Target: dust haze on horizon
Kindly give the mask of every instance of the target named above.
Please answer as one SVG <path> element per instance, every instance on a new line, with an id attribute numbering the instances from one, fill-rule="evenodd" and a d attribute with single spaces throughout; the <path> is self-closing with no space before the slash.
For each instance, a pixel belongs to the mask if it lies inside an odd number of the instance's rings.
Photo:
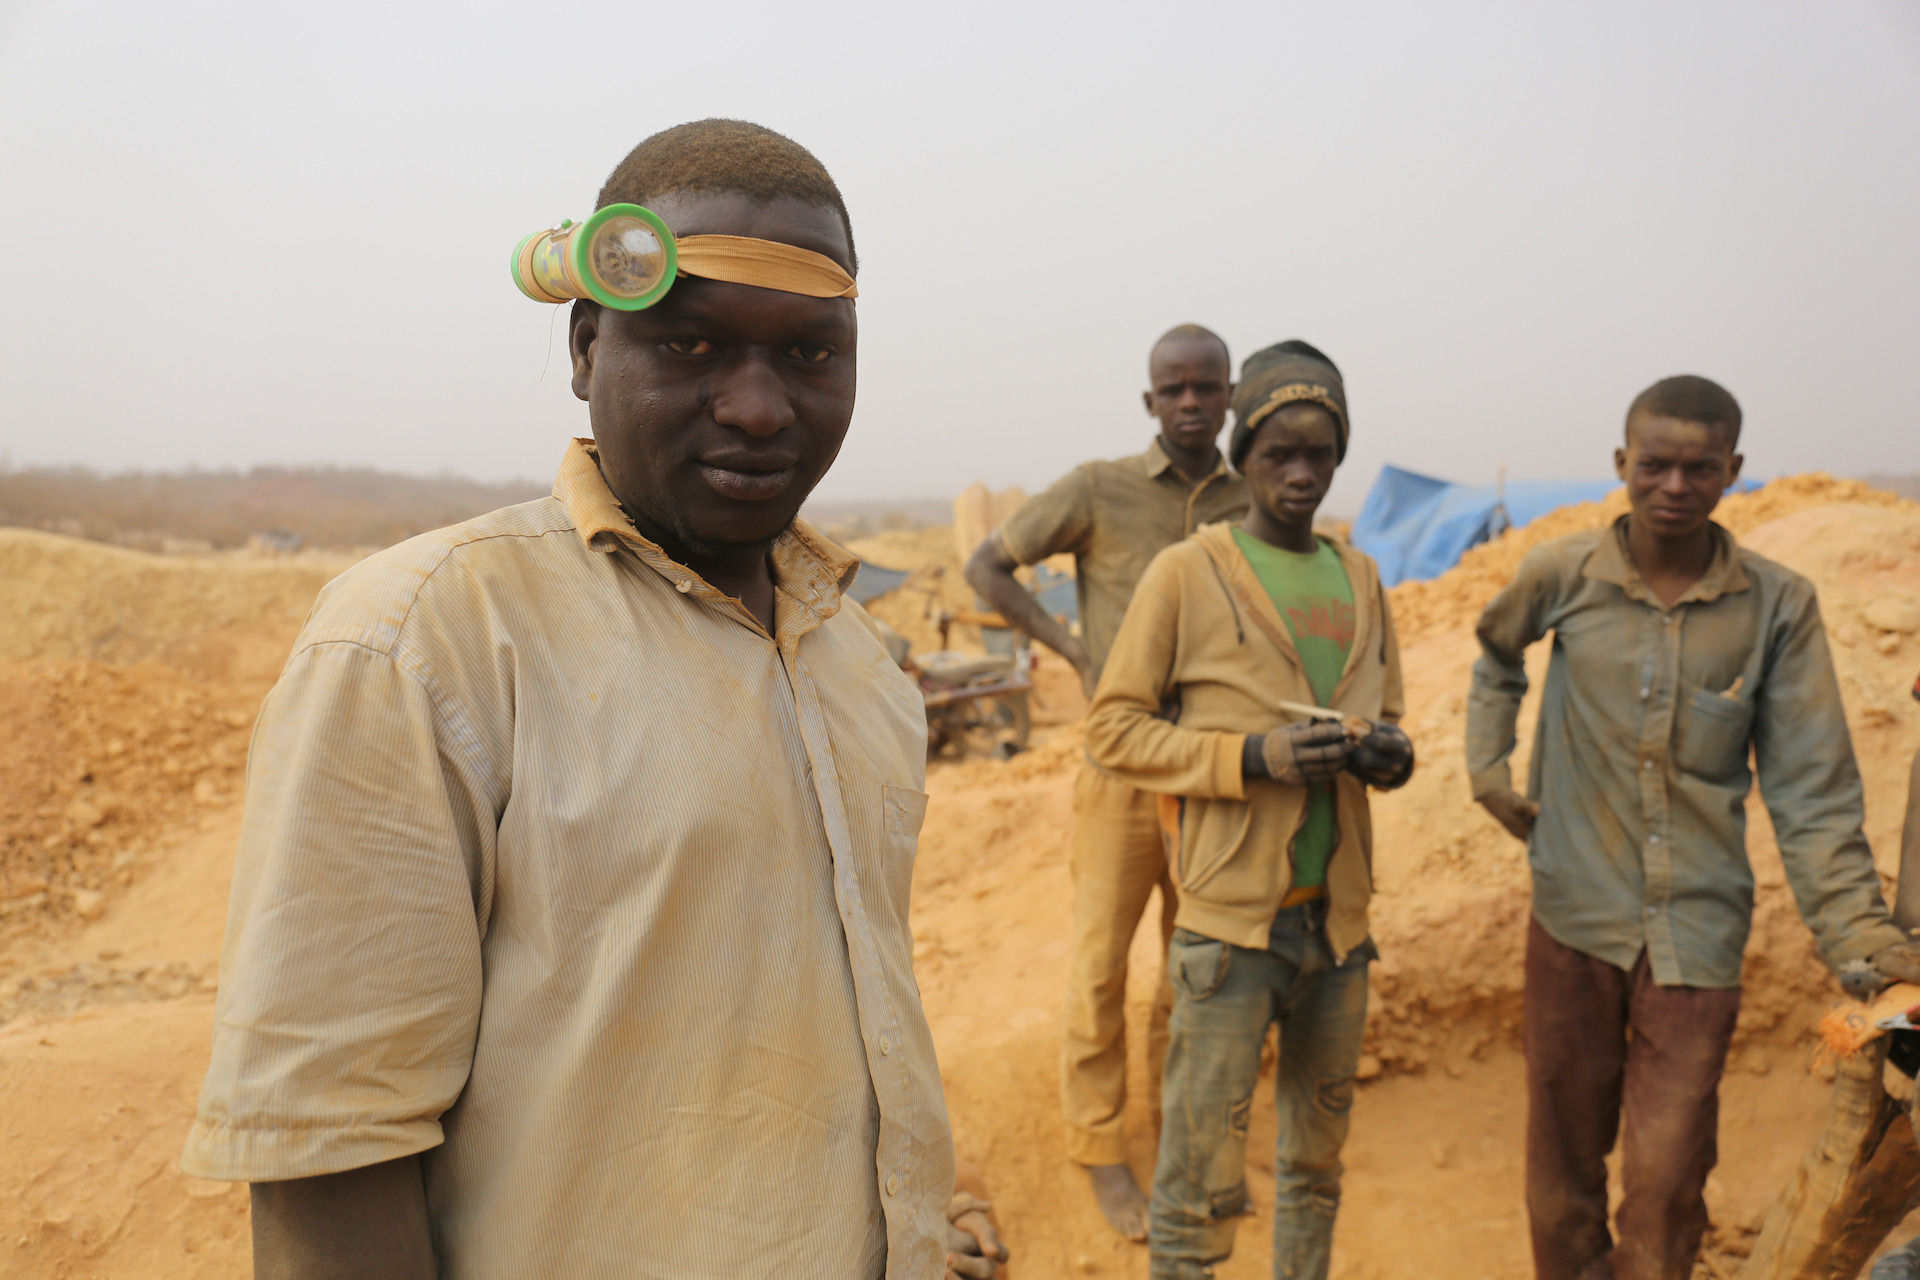
<path id="1" fill-rule="evenodd" d="M 1284 337 L 1306 337 L 1341 363 L 1353 403 L 1355 443 L 1327 506 L 1351 513 L 1384 461 L 1466 482 L 1605 475 L 1626 402 L 1654 378 L 1689 371 L 1722 380 L 1744 404 L 1748 474 L 1920 472 L 1920 236 L 1920 10 L 1899 0 L 1558 6 L 984 5 L 935 12 L 901 6 L 741 4 L 682 19 L 651 6 L 333 5 L 296 11 L 230 4 L 0 3 L 0 234 L 14 251 L 0 323 L 0 456 L 16 466 L 83 464 L 102 470 L 319 464 L 541 481 L 588 418 L 567 387 L 563 314 L 520 297 L 507 280 L 507 251 L 527 231 L 588 212 L 601 178 L 640 137 L 688 118 L 737 115 L 786 132 L 821 156 L 846 193 L 861 254 L 861 392 L 852 433 L 819 501 L 949 496 L 974 480 L 1037 489 L 1086 458 L 1137 452 L 1153 434 L 1139 400 L 1152 338 L 1188 320 L 1220 331 L 1236 358 Z"/>

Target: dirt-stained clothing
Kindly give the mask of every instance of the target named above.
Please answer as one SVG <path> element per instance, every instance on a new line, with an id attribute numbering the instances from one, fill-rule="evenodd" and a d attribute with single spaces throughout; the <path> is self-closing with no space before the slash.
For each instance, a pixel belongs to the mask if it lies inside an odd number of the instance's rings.
<path id="1" fill-rule="evenodd" d="M 1129 1158 L 1123 1132 L 1127 1093 L 1126 991 L 1130 948 L 1156 888 L 1160 890 L 1158 914 L 1162 937 L 1171 936 L 1173 909 L 1177 903 L 1156 811 L 1157 799 L 1083 762 L 1075 780 L 1069 869 L 1074 885 L 1069 983 L 1063 1009 L 1062 1096 L 1069 1159 L 1081 1165 L 1122 1164 Z M 1146 1067 L 1150 1112 L 1158 1124 L 1160 1083 L 1174 993 L 1162 973 L 1148 1012 Z"/>
<path id="2" fill-rule="evenodd" d="M 1266 948 L 1246 948 L 1177 930 L 1168 959 L 1176 994 L 1167 1062 L 1164 1121 L 1151 1201 L 1150 1280 L 1206 1280 L 1232 1253 L 1239 1217 L 1249 1211 L 1245 1173 L 1250 1114 L 1270 1025 L 1279 1027 L 1273 1089 L 1276 1120 L 1271 1274 L 1291 1280 L 1327 1280 L 1344 1169 L 1339 1157 L 1350 1126 L 1356 1072 L 1365 1030 L 1371 943 L 1335 962 L 1321 927 L 1325 903 L 1312 900 L 1277 913 Z"/>
<path id="3" fill-rule="evenodd" d="M 1180 896 L 1177 926 L 1240 947 L 1264 951 L 1272 922 L 1293 884 L 1292 845 L 1304 822 L 1311 788 L 1242 775 L 1244 740 L 1299 718 L 1279 708 L 1279 701 L 1315 704 L 1314 693 L 1282 618 L 1225 524 L 1216 524 L 1159 554 L 1142 578 L 1086 720 L 1087 750 L 1097 764 L 1136 787 L 1186 798 L 1175 877 Z M 1354 630 L 1345 666 L 1328 705 L 1353 716 L 1396 721 L 1405 713 L 1399 651 L 1376 564 L 1362 551 L 1334 542 L 1353 594 Z M 1326 867 L 1327 935 L 1337 964 L 1367 939 L 1371 890 L 1371 823 L 1365 783 L 1343 771 L 1334 782 L 1338 838 Z"/>
<path id="4" fill-rule="evenodd" d="M 953 1150 L 933 1048 L 912 974 L 907 893 L 925 801 L 923 703 L 842 594 L 856 563 L 800 523 L 774 543 L 775 631 L 632 530 L 583 441 L 569 449 L 552 496 L 413 539 L 362 563 L 324 590 L 255 729 L 211 1063 L 183 1167 L 201 1178 L 260 1182 L 325 1174 L 422 1152 L 439 1275 L 457 1280 L 634 1274 L 710 1277 L 808 1275 L 927 1280 L 941 1276 Z"/>
<path id="5" fill-rule="evenodd" d="M 1534 549 L 1482 615 L 1466 732 L 1474 797 L 1510 786 L 1516 722 L 1527 683 L 1523 651 L 1552 632 L 1554 639 L 1532 756 L 1529 796 L 1542 807 L 1529 843 L 1535 917 L 1558 942 L 1628 971 L 1645 950 L 1656 983 L 1700 987 L 1737 987 L 1751 919 L 1754 883 L 1745 850 L 1745 801 L 1752 784 L 1750 747 L 1789 883 L 1826 960 L 1835 967 L 1904 941 L 1891 922 L 1862 828 L 1863 792 L 1814 589 L 1806 579 L 1742 547 L 1717 524 L 1712 566 L 1671 608 L 1662 606 L 1631 563 L 1626 516 L 1609 528 L 1571 535 Z"/>
<path id="6" fill-rule="evenodd" d="M 1654 981 L 1645 955 L 1628 971 L 1559 944 L 1535 921 L 1530 922 L 1525 965 L 1525 1041 L 1528 1101 L 1527 1196 L 1536 1280 L 1684 1280 L 1691 1275 L 1708 1221 L 1703 1186 L 1717 1159 L 1718 1086 L 1741 1000 L 1738 989 L 1661 986 Z M 1624 1194 L 1616 1216 L 1617 1242 L 1609 1231 L 1606 1156 L 1622 1140 Z"/>
<path id="7" fill-rule="evenodd" d="M 1073 834 L 1074 950 L 1063 1024 L 1062 1100 L 1069 1158 L 1082 1165 L 1112 1165 L 1127 1160 L 1121 1131 L 1126 1099 L 1125 995 L 1130 943 L 1156 885 L 1167 903 L 1173 895 L 1154 812 L 1154 799 L 1086 764 L 1076 785 Z M 1076 585 L 1083 647 L 1096 667 L 1104 663 L 1140 576 L 1157 552 L 1189 535 L 1200 523 L 1242 517 L 1249 506 L 1245 478 L 1229 472 L 1223 459 L 1197 484 L 1190 484 L 1155 439 L 1141 456 L 1086 463 L 1022 505 L 997 531 L 1008 554 L 1024 565 L 1066 552 L 1076 556 Z M 1172 990 L 1162 978 L 1150 1015 L 1148 1060 L 1156 1098 Z"/>
<path id="8" fill-rule="evenodd" d="M 1095 667 L 1103 666 L 1139 579 L 1156 553 L 1192 534 L 1201 524 L 1237 520 L 1247 513 L 1249 501 L 1245 478 L 1229 472 L 1223 458 L 1201 482 L 1191 485 L 1167 457 L 1157 437 L 1143 454 L 1115 460 L 1087 462 L 1026 502 L 998 528 L 1004 548 L 1020 564 L 1033 564 L 1055 554 L 1074 554 L 1082 644 Z"/>

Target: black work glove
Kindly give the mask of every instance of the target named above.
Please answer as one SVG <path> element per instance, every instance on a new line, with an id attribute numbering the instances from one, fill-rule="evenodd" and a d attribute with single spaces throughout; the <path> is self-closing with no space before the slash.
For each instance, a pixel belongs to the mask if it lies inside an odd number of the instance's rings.
<path id="1" fill-rule="evenodd" d="M 1266 734 L 1250 736 L 1243 752 L 1243 772 L 1250 776 L 1265 777 L 1291 785 L 1303 785 L 1332 778 L 1346 765 L 1353 743 L 1342 724 L 1329 720 L 1292 722 Z"/>
<path id="2" fill-rule="evenodd" d="M 1356 742 L 1345 767 L 1369 785 L 1382 790 L 1393 790 L 1403 785 L 1410 779 L 1414 766 L 1414 748 L 1409 738 L 1396 724 L 1375 720 L 1367 733 Z"/>

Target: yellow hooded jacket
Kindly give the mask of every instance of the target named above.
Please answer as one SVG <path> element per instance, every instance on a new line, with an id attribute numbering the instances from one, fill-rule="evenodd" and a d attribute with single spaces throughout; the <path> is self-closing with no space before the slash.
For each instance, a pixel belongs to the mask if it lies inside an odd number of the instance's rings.
<path id="1" fill-rule="evenodd" d="M 1242 776 L 1243 740 L 1299 718 L 1278 709 L 1279 701 L 1317 702 L 1284 622 L 1224 523 L 1207 525 L 1156 555 L 1139 583 L 1101 677 L 1086 725 L 1087 753 L 1096 766 L 1138 788 L 1187 798 L 1173 874 L 1181 893 L 1176 924 L 1204 936 L 1249 948 L 1265 949 L 1270 924 L 1293 883 L 1292 845 L 1305 817 L 1309 788 Z M 1351 546 L 1331 541 L 1349 578 L 1356 610 L 1355 637 L 1330 707 L 1344 714 L 1398 722 L 1406 709 L 1397 642 L 1375 562 Z M 1367 938 L 1371 887 L 1371 818 L 1365 784 L 1350 773 L 1336 777 L 1337 843 L 1327 869 L 1328 939 L 1340 960 Z"/>

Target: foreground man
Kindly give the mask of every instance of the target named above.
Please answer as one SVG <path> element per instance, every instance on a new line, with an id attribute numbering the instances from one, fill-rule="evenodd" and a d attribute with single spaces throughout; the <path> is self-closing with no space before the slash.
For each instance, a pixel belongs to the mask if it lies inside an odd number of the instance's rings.
<path id="1" fill-rule="evenodd" d="M 856 564 L 793 517 L 840 448 L 855 400 L 856 315 L 853 300 L 688 276 L 648 311 L 575 306 L 570 339 L 575 394 L 589 403 L 594 437 L 568 450 L 552 496 L 414 539 L 368 560 L 326 588 L 258 720 L 231 908 L 213 1057 L 183 1167 L 201 1177 L 252 1182 L 256 1275 L 278 1277 L 940 1277 L 954 1162 L 933 1050 L 911 972 L 906 895 L 925 799 L 922 702 L 842 594 Z M 648 205 L 679 235 L 719 234 L 807 250 L 852 292 L 853 237 L 837 187 L 811 154 L 782 136 L 738 121 L 704 121 L 655 134 L 618 166 L 598 200 Z M 992 1274 L 976 1245 L 963 1274 Z"/>
<path id="2" fill-rule="evenodd" d="M 1160 422 L 1160 435 L 1142 456 L 1085 464 L 1021 507 L 976 550 L 967 567 L 967 580 L 1010 623 L 1072 662 L 1090 696 L 1139 578 L 1155 555 L 1205 523 L 1239 518 L 1248 509 L 1245 481 L 1229 473 L 1216 445 L 1228 408 L 1232 370 L 1225 343 L 1203 327 L 1183 324 L 1162 336 L 1150 353 L 1146 410 Z M 1083 765 L 1075 785 L 1071 867 L 1074 884 L 1074 945 L 1065 1014 L 1062 1089 L 1069 1158 L 1087 1168 L 1098 1204 L 1109 1223 L 1127 1239 L 1146 1239 L 1147 1201 L 1125 1159 L 1121 1128 L 1126 1096 L 1125 999 L 1128 949 L 1156 885 L 1162 890 L 1162 934 L 1170 933 L 1176 901 L 1155 816 L 1155 798 L 1090 765 Z M 1074 638 L 1013 576 L 1014 569 L 1069 551 L 1075 556 L 1082 635 Z M 1157 1091 L 1170 995 L 1163 982 L 1149 1029 L 1149 1073 Z"/>
<path id="3" fill-rule="evenodd" d="M 1863 794 L 1814 590 L 1805 579 L 1741 547 L 1709 516 L 1739 473 L 1740 407 L 1720 385 L 1685 375 L 1657 382 L 1632 402 L 1616 462 L 1632 511 L 1610 528 L 1573 535 L 1535 549 L 1481 617 L 1466 740 L 1475 798 L 1530 850 L 1534 901 L 1526 961 L 1525 1032 L 1529 1090 L 1528 1197 L 1536 1271 L 1542 1280 L 1681 1280 L 1690 1275 L 1708 1219 L 1701 1190 L 1716 1159 L 1717 1090 L 1738 1010 L 1741 960 L 1750 924 L 1753 883 L 1744 846 L 1750 748 L 1793 894 L 1828 963 L 1857 982 L 1920 979 L 1920 959 L 1890 919 L 1862 831 Z M 1523 651 L 1550 631 L 1556 636 L 1536 734 L 1528 799 L 1513 791 L 1508 761 L 1526 680 Z M 1608 1228 L 1605 1160 L 1624 1116 L 1624 1189 L 1614 1243 Z"/>
<path id="4" fill-rule="evenodd" d="M 1412 775 L 1413 746 L 1395 724 L 1405 708 L 1398 652 L 1376 565 L 1363 552 L 1315 535 L 1312 522 L 1348 446 L 1344 382 L 1330 360 L 1304 342 L 1267 347 L 1247 361 L 1235 392 L 1230 458 L 1247 477 L 1253 508 L 1240 526 L 1211 525 L 1156 557 L 1138 587 L 1088 716 L 1087 743 L 1093 761 L 1131 784 L 1181 799 L 1175 860 L 1180 908 L 1168 962 L 1175 994 L 1163 1096 L 1165 1114 L 1151 1204 L 1151 1274 L 1154 1280 L 1202 1280 L 1231 1255 L 1237 1218 L 1246 1212 L 1247 1117 L 1269 1025 L 1279 1024 L 1273 1271 L 1276 1280 L 1326 1280 L 1340 1192 L 1341 1162 L 1366 1018 L 1371 850 L 1368 787 L 1397 788 Z M 1275 708 L 1279 702 L 1335 709 L 1338 719 L 1303 719 Z"/>

